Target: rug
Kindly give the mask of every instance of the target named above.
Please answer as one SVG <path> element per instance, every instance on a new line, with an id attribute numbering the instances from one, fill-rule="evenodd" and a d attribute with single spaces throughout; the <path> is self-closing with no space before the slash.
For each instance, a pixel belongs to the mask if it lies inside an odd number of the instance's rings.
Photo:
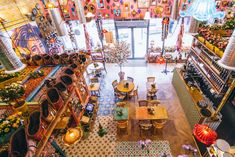
<path id="1" fill-rule="evenodd" d="M 164 153 L 167 155 L 171 155 L 170 150 L 169 142 L 167 141 L 154 141 L 149 144 L 148 147 L 149 153 L 145 148 L 143 149 L 142 150 L 138 143 L 139 142 L 133 141 L 135 142 L 120 142 L 116 144 L 115 149 L 115 153 L 114 151 L 115 156 L 120 157 L 130 156 L 151 157 L 161 157 L 165 154 Z"/>
<path id="2" fill-rule="evenodd" d="M 62 141 L 62 137 L 58 136 L 56 139 L 57 142 L 60 146 L 66 153 L 68 157 L 107 157 L 134 156 L 132 157 L 139 156 L 148 156 L 161 157 L 161 154 L 165 153 L 170 154 L 170 150 L 169 143 L 168 141 L 153 141 L 150 145 L 151 151 L 150 149 L 150 154 L 146 154 L 146 152 L 141 150 L 138 146 L 137 142 L 118 142 L 116 138 L 117 129 L 116 128 L 116 124 L 113 120 L 113 116 L 99 116 L 96 120 L 93 129 L 89 134 L 87 138 L 83 139 L 79 142 L 73 145 L 69 146 L 65 146 Z M 108 133 L 103 137 L 99 137 L 97 133 L 99 125 L 99 121 L 101 123 L 103 127 L 107 129 Z"/>

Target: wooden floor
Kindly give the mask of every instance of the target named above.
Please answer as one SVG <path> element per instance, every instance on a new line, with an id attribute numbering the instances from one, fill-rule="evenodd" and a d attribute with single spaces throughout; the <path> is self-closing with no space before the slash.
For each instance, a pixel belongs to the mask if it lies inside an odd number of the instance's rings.
<path id="1" fill-rule="evenodd" d="M 135 85 L 139 85 L 139 99 L 146 99 L 146 80 L 147 76 L 155 76 L 156 80 L 157 86 L 159 90 L 157 95 L 159 100 L 160 100 L 162 105 L 166 107 L 168 112 L 169 120 L 165 127 L 164 127 L 162 131 L 158 131 L 153 135 L 144 134 L 140 137 L 139 129 L 138 125 L 138 121 L 133 119 L 135 112 L 135 108 L 133 108 L 137 105 L 137 99 L 134 103 L 134 100 L 128 101 L 129 110 L 130 114 L 130 124 L 127 133 L 124 132 L 117 135 L 117 139 L 121 141 L 136 141 L 141 139 L 164 140 L 168 140 L 170 143 L 171 150 L 174 157 L 181 154 L 185 154 L 185 152 L 182 148 L 182 144 L 189 144 L 194 145 L 192 137 L 192 131 L 187 121 L 184 113 L 174 88 L 171 83 L 172 79 L 173 73 L 168 73 L 167 75 L 161 72 L 164 68 L 165 65 L 153 64 L 147 64 L 147 66 L 139 67 L 123 67 L 123 71 L 125 72 L 125 77 L 130 76 L 134 78 Z M 106 78 L 111 83 L 114 79 L 118 79 L 119 67 L 114 64 L 106 64 L 107 72 Z M 171 64 L 167 67 L 171 72 L 175 66 L 179 67 L 181 64 L 175 65 L 177 64 Z"/>

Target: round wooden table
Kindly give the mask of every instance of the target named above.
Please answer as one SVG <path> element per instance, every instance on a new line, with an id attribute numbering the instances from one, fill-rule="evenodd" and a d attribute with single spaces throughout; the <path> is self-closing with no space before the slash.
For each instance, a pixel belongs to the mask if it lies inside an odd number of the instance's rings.
<path id="1" fill-rule="evenodd" d="M 103 68 L 103 64 L 99 62 L 97 62 L 89 64 L 87 68 L 92 71 L 95 71 Z M 96 66 L 93 64 L 97 64 L 97 66 Z"/>
<path id="2" fill-rule="evenodd" d="M 126 80 L 123 80 L 120 82 L 119 83 L 117 86 L 117 90 L 121 92 L 126 93 L 131 92 L 134 88 L 135 87 L 134 83 Z M 130 85 L 127 87 L 125 87 L 126 82 L 127 83 Z"/>

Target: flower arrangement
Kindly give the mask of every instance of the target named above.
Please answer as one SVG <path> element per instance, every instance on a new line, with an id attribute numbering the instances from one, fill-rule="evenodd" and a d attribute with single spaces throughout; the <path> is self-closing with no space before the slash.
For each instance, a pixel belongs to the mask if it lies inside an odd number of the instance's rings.
<path id="1" fill-rule="evenodd" d="M 20 112 L 17 113 L 6 118 L 4 118 L 0 119 L 0 138 L 1 140 L 4 136 L 12 131 L 16 130 L 18 127 L 22 125 L 21 120 L 22 113 Z"/>
<path id="2" fill-rule="evenodd" d="M 108 61 L 109 60 L 112 63 L 117 63 L 119 65 L 120 69 L 121 72 L 122 70 L 122 66 L 126 61 L 127 63 L 127 58 L 129 57 L 131 52 L 130 51 L 130 45 L 127 43 L 123 41 L 119 42 L 114 43 L 112 46 L 107 47 L 107 53 L 106 57 Z"/>
<path id="3" fill-rule="evenodd" d="M 20 83 L 13 83 L 7 86 L 5 86 L 5 88 L 0 90 L 0 97 L 2 100 L 2 101 L 6 102 L 10 102 L 14 101 L 17 102 L 18 105 L 18 100 L 16 99 L 18 99 L 24 95 L 25 91 L 23 87 Z"/>
<path id="4" fill-rule="evenodd" d="M 148 154 L 149 152 L 149 150 L 148 145 L 151 144 L 152 141 L 150 139 L 146 139 L 146 140 L 143 141 L 143 140 L 138 141 L 139 148 L 140 147 L 143 151 L 145 148 Z"/>

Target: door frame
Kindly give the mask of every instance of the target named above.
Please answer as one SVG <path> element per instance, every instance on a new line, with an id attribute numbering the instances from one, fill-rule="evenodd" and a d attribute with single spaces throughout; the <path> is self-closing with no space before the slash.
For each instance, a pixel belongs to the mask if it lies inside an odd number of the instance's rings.
<path id="1" fill-rule="evenodd" d="M 146 55 L 149 47 L 149 26 L 150 20 L 114 20 L 115 30 L 116 37 L 116 41 L 119 41 L 119 37 L 118 30 L 121 29 L 129 29 L 127 28 L 131 29 L 131 44 L 132 56 L 133 57 L 127 58 L 131 60 L 136 59 L 143 59 L 146 57 L 140 57 L 136 58 L 135 55 L 135 47 L 133 46 L 135 46 L 134 42 L 135 44 L 134 35 L 134 28 L 147 28 L 147 36 L 146 51 L 145 53 Z"/>

